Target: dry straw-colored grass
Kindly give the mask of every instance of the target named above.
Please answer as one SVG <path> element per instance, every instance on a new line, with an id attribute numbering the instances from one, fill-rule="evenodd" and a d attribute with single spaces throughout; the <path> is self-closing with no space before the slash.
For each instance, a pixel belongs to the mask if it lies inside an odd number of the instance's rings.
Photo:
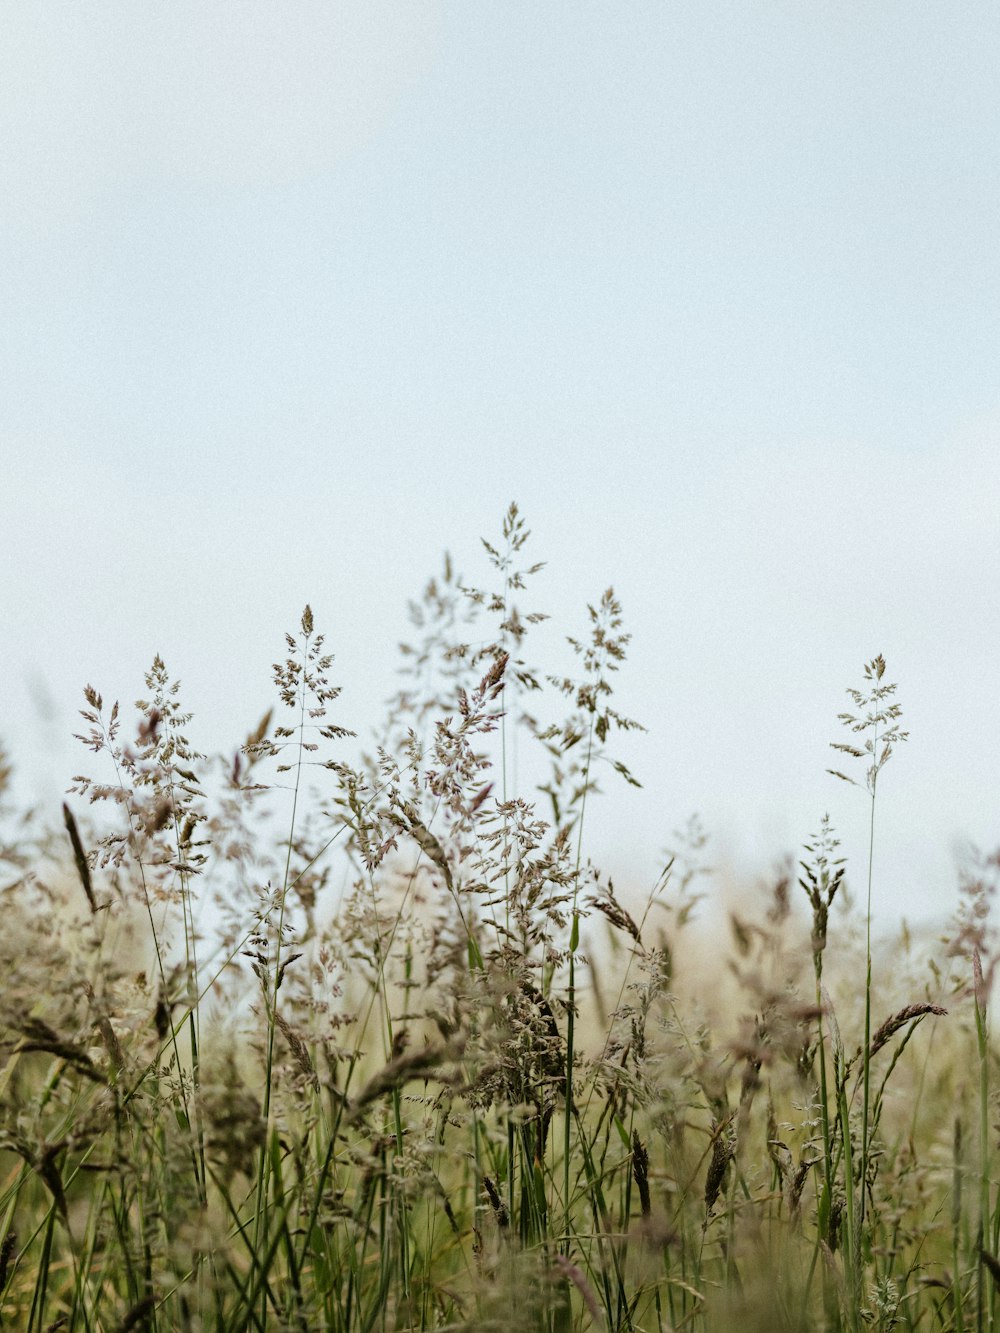
<path id="1" fill-rule="evenodd" d="M 987 1002 L 996 955 L 992 910 L 1000 858 L 969 860 L 951 938 L 927 950 L 905 935 L 881 945 L 870 936 L 871 875 L 849 873 L 829 820 L 769 882 L 718 914 L 701 825 L 688 824 L 649 894 L 622 895 L 586 854 L 599 775 L 636 782 L 612 752 L 615 733 L 637 726 L 613 703 L 629 640 L 613 591 L 591 606 L 585 634 L 571 639 L 576 674 L 547 672 L 532 664 L 528 530 L 512 505 L 498 541 L 485 544 L 490 585 L 466 589 L 449 561 L 411 611 L 417 639 L 403 654 L 404 680 L 372 755 L 360 759 L 339 715 L 332 659 L 307 607 L 274 670 L 276 706 L 232 756 L 206 759 L 164 663 L 155 658 L 133 721 L 88 685 L 81 733 L 94 773 L 76 777 L 51 832 L 5 813 L 0 1050 L 0 1318 L 10 1330 L 471 1330 L 991 1330 L 1000 1271 L 994 1082 Z M 858 765 L 873 819 L 883 767 L 905 735 L 883 658 L 868 663 L 839 752 Z M 548 767 L 537 790 L 514 791 L 511 757 L 518 732 Z"/>

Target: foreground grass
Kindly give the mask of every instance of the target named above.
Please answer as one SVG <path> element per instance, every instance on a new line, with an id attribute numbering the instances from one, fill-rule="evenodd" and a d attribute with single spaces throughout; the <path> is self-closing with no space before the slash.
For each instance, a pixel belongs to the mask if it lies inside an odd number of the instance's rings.
<path id="1" fill-rule="evenodd" d="M 990 910 L 1000 859 L 969 863 L 950 940 L 928 952 L 904 936 L 882 951 L 872 946 L 870 856 L 864 913 L 851 906 L 837 840 L 829 820 L 749 907 L 708 936 L 696 924 L 704 837 L 693 823 L 646 899 L 623 904 L 585 852 L 596 774 L 636 781 L 607 748 L 632 722 L 612 707 L 612 685 L 629 641 L 611 591 L 592 610 L 574 678 L 550 678 L 528 664 L 526 529 L 512 506 L 497 544 L 485 544 L 495 583 L 487 590 L 463 589 L 449 564 L 412 613 L 420 637 L 405 653 L 406 680 L 372 759 L 347 764 L 350 735 L 333 718 L 332 662 L 308 608 L 274 671 L 279 717 L 266 717 L 234 756 L 210 762 L 193 748 L 176 686 L 157 657 L 133 729 L 88 686 L 83 739 L 101 773 L 75 778 L 58 836 L 20 824 L 0 849 L 4 905 L 0 1099 L 0 1320 L 12 1330 L 372 1330 L 401 1329 L 606 1330 L 993 1329 L 1000 1276 L 993 1051 L 987 1014 L 994 948 Z M 840 750 L 870 801 L 872 847 L 880 772 L 905 733 L 883 659 L 868 662 Z M 546 773 L 529 800 L 512 787 L 518 735 L 545 757 Z M 536 720 L 556 700 L 561 720 Z"/>

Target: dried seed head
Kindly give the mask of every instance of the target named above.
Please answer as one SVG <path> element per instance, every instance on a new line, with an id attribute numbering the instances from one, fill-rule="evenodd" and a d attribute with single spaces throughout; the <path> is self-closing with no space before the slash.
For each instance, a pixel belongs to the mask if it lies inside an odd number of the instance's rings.
<path id="1" fill-rule="evenodd" d="M 872 1057 L 887 1044 L 894 1034 L 902 1028 L 930 1014 L 944 1016 L 948 1011 L 940 1006 L 923 1002 L 906 1006 L 890 1017 L 877 1029 L 872 1038 L 868 1055 Z"/>

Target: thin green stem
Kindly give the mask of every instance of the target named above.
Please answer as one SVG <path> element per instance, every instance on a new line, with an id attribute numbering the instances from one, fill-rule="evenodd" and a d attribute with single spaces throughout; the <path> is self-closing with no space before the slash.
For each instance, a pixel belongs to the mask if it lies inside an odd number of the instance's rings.
<path id="1" fill-rule="evenodd" d="M 571 1133 L 574 1110 L 573 1076 L 575 1053 L 575 1030 L 576 984 L 575 974 L 576 954 L 579 943 L 579 918 L 578 903 L 580 872 L 582 860 L 583 830 L 592 761 L 595 718 L 592 711 L 589 726 L 583 788 L 578 826 L 577 848 L 571 919 L 571 933 L 569 947 L 568 1005 L 567 1020 L 564 1140 L 564 1244 L 568 1251 L 571 1232 L 571 1206 L 570 1183 L 571 1155 Z"/>

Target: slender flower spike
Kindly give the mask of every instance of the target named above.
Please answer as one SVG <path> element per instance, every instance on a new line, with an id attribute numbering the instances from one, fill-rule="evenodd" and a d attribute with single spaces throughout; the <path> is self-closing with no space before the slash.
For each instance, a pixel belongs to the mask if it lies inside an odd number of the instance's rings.
<path id="1" fill-rule="evenodd" d="M 892 700 L 897 688 L 896 683 L 882 684 L 887 664 L 880 654 L 864 667 L 867 688 L 847 690 L 857 710 L 857 714 L 844 712 L 838 715 L 839 720 L 861 739 L 858 744 L 832 743 L 830 747 L 855 759 L 867 760 L 865 787 L 874 797 L 878 775 L 896 745 L 906 740 L 910 734 L 900 728 L 901 706 Z M 828 773 L 854 785 L 862 785 L 846 774 L 829 768 Z"/>

